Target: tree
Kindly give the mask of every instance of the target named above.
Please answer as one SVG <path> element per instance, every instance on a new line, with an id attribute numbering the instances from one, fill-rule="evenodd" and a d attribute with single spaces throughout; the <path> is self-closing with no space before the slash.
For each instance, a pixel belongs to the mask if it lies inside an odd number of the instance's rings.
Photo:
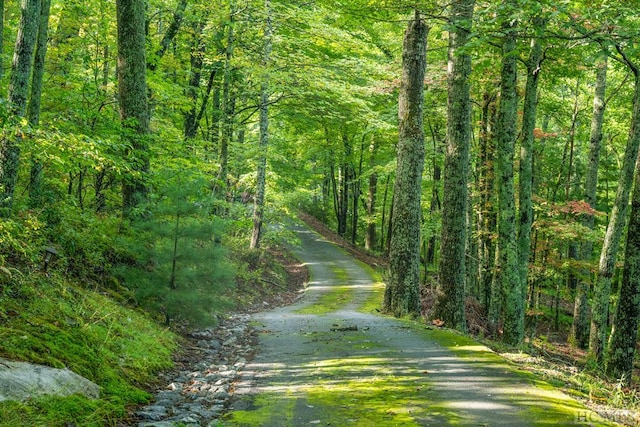
<path id="1" fill-rule="evenodd" d="M 452 29 L 449 36 L 449 47 L 447 76 L 448 86 L 447 123 L 447 145 L 445 158 L 442 212 L 441 253 L 439 267 L 439 294 L 434 312 L 434 316 L 444 321 L 447 326 L 463 331 L 466 331 L 465 302 L 465 266 L 467 235 L 466 231 L 467 227 L 466 215 L 461 213 L 467 212 L 467 189 L 469 154 L 471 135 L 471 104 L 468 78 L 471 71 L 471 58 L 469 53 L 464 50 L 470 35 L 475 0 L 459 0 L 452 3 L 450 12 Z"/>
<path id="2" fill-rule="evenodd" d="M 16 40 L 10 82 L 8 92 L 8 100 L 10 111 L 18 123 L 24 117 L 27 106 L 27 102 L 29 91 L 29 84 L 33 63 L 33 54 L 37 37 L 40 12 L 41 0 L 21 0 L 21 15 L 18 33 Z M 0 142 L 0 208 L 11 208 L 13 203 L 15 189 L 19 173 L 20 141 L 22 133 L 20 132 L 14 137 L 5 134 Z"/>
<path id="3" fill-rule="evenodd" d="M 256 185 L 256 193 L 254 201 L 253 228 L 250 245 L 251 250 L 259 247 L 263 220 L 266 182 L 266 172 L 267 154 L 269 138 L 268 114 L 269 96 L 269 76 L 266 72 L 261 84 L 259 120 L 259 154 Z M 272 44 L 272 33 L 270 0 L 265 0 L 264 4 L 266 17 L 265 23 L 264 46 L 264 52 L 263 63 L 265 67 L 269 66 Z"/>
<path id="4" fill-rule="evenodd" d="M 584 187 L 584 199 L 592 208 L 596 209 L 596 203 L 599 162 L 603 136 L 603 126 L 606 103 L 605 97 L 607 82 L 608 56 L 607 52 L 602 52 L 602 58 L 597 62 L 596 77 L 590 135 L 589 162 Z M 589 350 L 596 359 L 601 362 L 605 343 L 609 310 L 610 291 L 606 289 L 595 289 L 594 293 L 590 331 L 586 333 L 589 340 Z M 593 250 L 593 244 L 590 240 L 583 243 L 581 251 L 581 258 L 587 260 L 591 259 Z M 591 214 L 586 214 L 582 223 L 587 227 L 593 229 L 595 224 L 595 216 Z"/>
<path id="5" fill-rule="evenodd" d="M 421 224 L 420 206 L 421 194 L 421 178 L 424 160 L 423 97 L 428 27 L 416 8 L 414 18 L 410 21 L 404 37 L 402 74 L 398 106 L 399 132 L 397 151 L 397 175 L 394 188 L 392 235 L 389 258 L 389 276 L 384 298 L 384 310 L 398 317 L 419 311 L 420 228 Z"/>
<path id="6" fill-rule="evenodd" d="M 27 120 L 30 126 L 37 127 L 39 123 L 41 108 L 42 82 L 43 78 L 48 39 L 48 31 L 51 0 L 41 0 L 41 9 L 38 24 L 37 42 L 36 45 L 29 102 L 27 110 Z M 43 166 L 38 159 L 32 158 L 29 187 L 30 205 L 39 207 L 41 200 Z"/>
<path id="7" fill-rule="evenodd" d="M 125 138 L 129 147 L 128 154 L 131 171 L 125 178 L 123 184 L 123 211 L 127 216 L 147 195 L 146 174 L 149 170 L 148 137 L 150 133 L 146 78 L 145 29 L 145 2 L 141 0 L 117 0 L 116 4 L 118 35 L 118 75 L 120 115 L 125 134 Z"/>
<path id="8" fill-rule="evenodd" d="M 624 222 L 628 201 L 629 192 L 635 171 L 635 186 L 632 199 L 631 218 L 628 226 L 623 277 L 610 342 L 606 354 L 606 370 L 609 375 L 623 379 L 626 384 L 630 383 L 634 360 L 640 310 L 640 176 L 637 165 L 638 148 L 640 144 L 640 68 L 628 58 L 621 48 L 617 47 L 618 51 L 631 69 L 634 77 L 633 111 L 623 166 L 614 209 L 618 208 L 618 221 Z M 614 241 L 617 247 L 623 227 L 611 230 L 614 217 L 612 212 L 604 244 L 609 240 Z M 611 280 L 611 277 L 600 273 L 609 273 L 607 262 L 613 262 L 604 258 L 604 245 L 600 261 L 600 268 L 598 280 Z M 618 205 L 619 198 L 625 202 Z M 615 263 L 615 250 L 612 258 Z M 617 236 L 610 237 L 609 234 L 617 234 Z M 599 281 L 598 286 L 604 286 Z"/>
<path id="9" fill-rule="evenodd" d="M 497 261 L 494 287 L 495 291 L 492 298 L 491 319 L 495 326 L 502 313 L 504 335 L 502 340 L 511 345 L 517 345 L 522 342 L 524 335 L 524 291 L 520 277 L 516 232 L 514 177 L 514 157 L 517 116 L 517 86 L 516 23 L 507 12 L 516 10 L 518 6 L 517 1 L 508 1 L 502 26 L 503 37 L 502 52 L 502 68 L 500 90 L 500 101 L 497 114 L 496 137 L 497 144 L 496 167 L 496 181 L 499 185 L 498 192 L 498 224 Z"/>
<path id="10" fill-rule="evenodd" d="M 543 51 L 540 37 L 546 25 L 546 19 L 540 15 L 533 18 L 534 34 L 531 41 L 529 56 L 526 62 L 527 77 L 523 109 L 522 132 L 522 138 L 520 150 L 519 175 L 519 206 L 517 230 L 518 262 L 520 269 L 520 286 L 524 293 L 528 286 L 528 278 L 531 241 L 531 229 L 533 221 L 533 211 L 532 204 L 534 132 L 536 122 L 538 90 L 541 66 L 543 59 Z"/>

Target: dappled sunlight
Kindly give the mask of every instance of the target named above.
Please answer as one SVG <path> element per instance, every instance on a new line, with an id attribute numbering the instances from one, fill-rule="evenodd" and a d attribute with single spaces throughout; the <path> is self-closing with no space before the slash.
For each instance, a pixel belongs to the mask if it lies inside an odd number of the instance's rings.
<path id="1" fill-rule="evenodd" d="M 292 426 L 313 424 L 328 425 L 398 426 L 447 425 L 572 425 L 581 406 L 577 402 L 550 388 L 536 386 L 535 378 L 515 369 L 493 351 L 467 337 L 440 329 L 427 329 L 425 325 L 371 314 L 374 298 L 381 299 L 384 284 L 375 280 L 358 265 L 343 256 L 341 251 L 312 236 L 314 244 L 322 244 L 323 248 L 305 252 L 303 259 L 309 258 L 312 278 L 305 295 L 295 305 L 256 315 L 258 332 L 263 348 L 254 362 L 248 365 L 249 380 L 237 384 L 237 395 L 242 396 L 229 419 L 230 425 Z M 370 312 L 359 311 L 366 306 Z"/>

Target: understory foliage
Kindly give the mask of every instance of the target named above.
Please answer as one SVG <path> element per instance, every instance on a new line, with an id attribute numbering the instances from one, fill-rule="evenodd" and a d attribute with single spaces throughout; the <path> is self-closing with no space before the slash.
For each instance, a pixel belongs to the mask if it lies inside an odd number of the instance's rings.
<path id="1" fill-rule="evenodd" d="M 211 213 L 214 207 L 203 177 L 196 175 L 185 166 L 181 169 L 162 170 L 154 179 L 155 188 L 148 202 L 140 207 L 142 211 L 139 218 L 134 219 L 131 225 L 131 234 L 124 239 L 126 248 L 132 258 L 132 265 L 126 265 L 116 269 L 116 276 L 121 277 L 123 285 L 134 293 L 136 301 L 142 306 L 154 312 L 163 313 L 167 324 L 172 320 L 186 320 L 196 324 L 205 325 L 215 323 L 215 314 L 230 305 L 225 295 L 233 284 L 234 272 L 222 243 L 224 235 L 223 221 Z"/>

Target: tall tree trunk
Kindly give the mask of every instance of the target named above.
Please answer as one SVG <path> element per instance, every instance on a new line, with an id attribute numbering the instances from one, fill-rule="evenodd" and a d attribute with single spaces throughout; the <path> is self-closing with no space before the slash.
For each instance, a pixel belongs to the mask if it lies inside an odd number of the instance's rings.
<path id="1" fill-rule="evenodd" d="M 475 0 L 454 0 L 451 5 L 451 19 L 454 29 L 449 36 L 448 73 L 447 144 L 445 156 L 442 213 L 442 228 L 440 250 L 438 295 L 434 310 L 434 316 L 444 321 L 446 326 L 466 332 L 465 297 L 466 262 L 468 191 L 467 186 L 471 128 L 471 103 L 469 95 L 469 83 L 468 78 L 471 71 L 471 58 L 469 53 L 463 50 L 469 38 Z"/>
<path id="2" fill-rule="evenodd" d="M 432 161 L 433 174 L 432 177 L 432 195 L 430 203 L 430 215 L 434 216 L 441 211 L 442 205 L 440 195 L 441 191 L 442 169 L 438 159 L 441 157 L 443 143 L 439 140 L 441 139 L 439 129 L 433 127 L 430 122 L 429 126 L 431 130 L 434 154 Z M 436 248 L 437 238 L 436 233 L 432 233 L 429 239 L 425 253 L 425 262 L 427 266 L 435 264 L 436 254 Z"/>
<path id="3" fill-rule="evenodd" d="M 369 175 L 368 195 L 366 204 L 367 220 L 367 225 L 365 235 L 365 249 L 371 251 L 375 250 L 376 246 L 376 213 L 378 178 L 378 174 L 374 171 Z M 375 165 L 376 144 L 374 136 L 369 147 L 370 161 L 370 168 L 373 169 Z"/>
<path id="4" fill-rule="evenodd" d="M 229 7 L 229 19 L 227 33 L 227 43 L 225 53 L 224 71 L 223 76 L 221 105 L 221 131 L 219 149 L 219 160 L 220 166 L 217 185 L 223 194 L 227 192 L 228 179 L 229 146 L 231 142 L 233 131 L 233 124 L 232 87 L 232 68 L 231 61 L 233 56 L 235 41 L 234 28 L 235 24 L 236 6 L 235 0 L 231 0 Z"/>
<path id="5" fill-rule="evenodd" d="M 495 181 L 494 164 L 495 143 L 493 134 L 496 111 L 496 95 L 486 92 L 483 97 L 480 139 L 480 163 L 478 174 L 480 197 L 480 207 L 478 211 L 479 236 L 478 255 L 480 260 L 479 273 L 479 280 L 483 295 L 482 301 L 486 311 L 490 313 L 491 299 L 491 291 L 494 273 L 493 267 L 495 263 L 495 246 L 494 237 L 496 233 L 497 218 L 495 208 L 494 179 Z"/>
<path id="6" fill-rule="evenodd" d="M 640 313 L 640 175 L 637 162 L 632 162 L 635 167 L 635 187 L 633 192 L 631 214 L 627 234 L 627 238 L 623 276 L 610 343 L 606 355 L 606 371 L 608 375 L 622 380 L 626 385 L 631 384 Z M 640 69 L 634 64 L 627 62 L 634 72 L 635 86 L 633 104 L 633 111 L 628 146 L 634 146 L 637 155 L 637 149 L 640 142 Z M 626 180 L 628 176 L 633 176 L 634 167 L 627 168 L 627 157 L 623 166 L 621 181 Z"/>
<path id="7" fill-rule="evenodd" d="M 427 37 L 429 29 L 416 9 L 414 19 L 410 21 L 404 38 L 402 75 L 399 99 L 399 137 L 397 149 L 397 174 L 394 190 L 392 233 L 389 260 L 389 279 L 386 287 L 384 301 L 384 310 L 398 317 L 411 313 L 415 314 L 419 313 L 420 234 L 421 220 L 420 210 L 421 182 L 424 158 L 423 100 Z"/>
<path id="8" fill-rule="evenodd" d="M 260 105 L 260 121 L 259 154 L 256 185 L 256 195 L 254 201 L 253 226 L 250 248 L 254 249 L 259 247 L 262 230 L 262 225 L 264 213 L 264 205 L 266 182 L 266 172 L 267 156 L 269 137 L 268 116 L 269 94 L 269 74 L 267 71 L 263 77 L 261 88 Z M 269 0 L 264 0 L 265 16 L 264 50 L 263 57 L 263 64 L 266 70 L 269 67 L 272 45 L 271 5 Z"/>
<path id="9" fill-rule="evenodd" d="M 29 102 L 27 109 L 27 119 L 30 126 L 36 128 L 39 124 L 40 113 L 41 107 L 42 83 L 43 78 L 48 39 L 48 31 L 51 0 L 41 0 L 41 9 L 38 24 L 38 31 L 36 44 Z M 42 163 L 36 158 L 31 158 L 31 166 L 29 188 L 29 202 L 31 207 L 38 207 L 41 203 L 41 198 L 43 171 Z"/>
<path id="10" fill-rule="evenodd" d="M 598 62 L 597 68 L 590 136 L 589 163 L 586 176 L 584 196 L 586 202 L 595 210 L 597 199 L 598 170 L 603 136 L 603 126 L 606 103 L 605 97 L 607 81 L 608 57 L 603 51 L 603 58 Z M 602 362 L 604 349 L 606 341 L 609 308 L 610 288 L 595 287 L 594 292 L 589 340 L 589 350 L 598 362 Z M 589 241 L 582 244 L 582 259 L 591 259 L 593 250 L 593 243 Z M 590 228 L 594 227 L 595 220 L 593 215 L 586 215 L 582 224 Z"/>
<path id="11" fill-rule="evenodd" d="M 634 357 L 638 326 L 638 315 L 640 294 L 640 175 L 636 170 L 635 187 L 632 202 L 632 214 L 629 223 L 622 284 L 615 315 L 609 347 L 606 352 L 606 370 L 609 375 L 624 379 L 625 383 L 630 383 Z M 637 162 L 638 147 L 640 143 L 640 69 L 634 64 L 627 61 L 634 74 L 634 86 L 633 113 L 627 146 L 614 206 L 605 237 L 606 253 L 604 245 L 601 254 L 597 287 L 610 286 L 615 260 L 616 251 L 624 225 L 628 201 L 628 196 Z M 614 242 L 608 245 L 609 240 Z"/>
<path id="12" fill-rule="evenodd" d="M 517 231 L 518 261 L 520 269 L 520 285 L 523 295 L 527 294 L 528 277 L 531 242 L 531 230 L 533 219 L 532 193 L 533 175 L 533 150 L 537 100 L 538 84 L 543 56 L 542 46 L 539 39 L 546 24 L 546 19 L 537 16 L 533 21 L 536 36 L 531 41 L 529 57 L 527 63 L 527 78 L 523 110 L 522 137 L 520 154 L 519 177 L 519 214 Z"/>
<path id="13" fill-rule="evenodd" d="M 631 212 L 628 229 L 622 283 L 612 331 L 611 341 L 607 352 L 606 367 L 607 374 L 622 381 L 627 385 L 631 384 L 637 340 L 637 336 L 640 316 L 640 175 L 636 170 L 635 187 L 633 192 Z M 634 117 L 632 134 L 640 132 L 638 118 Z M 640 116 L 638 106 L 634 107 L 634 116 Z"/>
<path id="14" fill-rule="evenodd" d="M 124 177 L 123 188 L 123 211 L 126 216 L 146 197 L 147 192 L 146 175 L 149 169 L 149 159 L 148 136 L 150 132 L 146 77 L 145 36 L 145 0 L 116 0 L 117 25 L 118 29 L 118 78 L 120 117 L 128 139 L 130 150 L 127 154 L 129 164 L 132 171 Z"/>
<path id="15" fill-rule="evenodd" d="M 184 123 L 184 135 L 185 139 L 191 139 L 195 137 L 197 133 L 197 127 L 196 118 L 197 120 L 199 91 L 205 52 L 205 46 L 202 37 L 205 24 L 205 20 L 201 19 L 199 23 L 194 23 L 193 34 L 193 44 L 190 55 L 190 76 L 187 90 L 187 96 L 191 103 L 190 108 L 185 112 Z"/>
<path id="16" fill-rule="evenodd" d="M 517 117 L 517 68 L 515 22 L 508 17 L 502 26 L 504 34 L 500 100 L 497 119 L 496 140 L 497 140 L 496 181 L 499 185 L 498 196 L 498 223 L 497 262 L 492 309 L 501 308 L 503 323 L 503 341 L 510 345 L 520 345 L 524 336 L 524 294 L 521 286 L 516 233 L 516 225 L 514 177 L 514 158 Z M 490 314 L 492 323 L 496 324 L 499 317 L 495 311 Z M 515 9 L 517 5 L 512 1 L 508 1 L 511 8 Z M 497 298 L 501 298 L 500 303 L 494 302 Z"/>
<path id="17" fill-rule="evenodd" d="M 8 102 L 11 113 L 17 117 L 24 117 L 27 104 L 27 99 L 29 92 L 29 82 L 31 75 L 34 49 L 37 37 L 41 0 L 21 0 L 21 15 L 12 64 L 12 70 L 8 93 Z M 0 208 L 11 209 L 18 175 L 20 151 L 18 136 L 14 138 L 4 136 L 0 142 Z"/>
<path id="18" fill-rule="evenodd" d="M 609 221 L 600 255 L 596 286 L 596 304 L 599 304 L 599 311 L 604 305 L 608 306 L 608 296 L 605 302 L 605 295 L 610 295 L 612 279 L 621 238 L 626 223 L 630 192 L 632 187 L 634 174 L 640 143 L 640 72 L 634 65 L 634 82 L 633 117 L 627 143 L 614 203 L 609 216 Z M 600 317 L 604 331 L 600 330 L 598 336 L 603 340 L 606 336 L 606 318 Z M 599 352 L 604 352 L 604 348 L 600 348 Z"/>

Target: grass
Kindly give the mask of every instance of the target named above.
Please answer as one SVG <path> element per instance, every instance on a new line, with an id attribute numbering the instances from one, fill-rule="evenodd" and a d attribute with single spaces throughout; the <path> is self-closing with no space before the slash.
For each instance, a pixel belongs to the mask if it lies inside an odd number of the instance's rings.
<path id="1" fill-rule="evenodd" d="M 86 426 L 110 424 L 127 415 L 127 407 L 149 401 L 150 396 L 144 389 L 144 385 L 154 381 L 156 372 L 172 366 L 172 353 L 177 347 L 177 337 L 142 313 L 119 305 L 102 294 L 68 283 L 55 273 L 50 276 L 35 272 L 21 279 L 0 293 L 0 356 L 60 368 L 67 368 L 99 385 L 102 393 L 98 401 L 79 396 L 37 398 L 25 403 L 0 401 L 0 426 L 31 426 L 36 425 L 59 426 L 73 424 Z"/>

